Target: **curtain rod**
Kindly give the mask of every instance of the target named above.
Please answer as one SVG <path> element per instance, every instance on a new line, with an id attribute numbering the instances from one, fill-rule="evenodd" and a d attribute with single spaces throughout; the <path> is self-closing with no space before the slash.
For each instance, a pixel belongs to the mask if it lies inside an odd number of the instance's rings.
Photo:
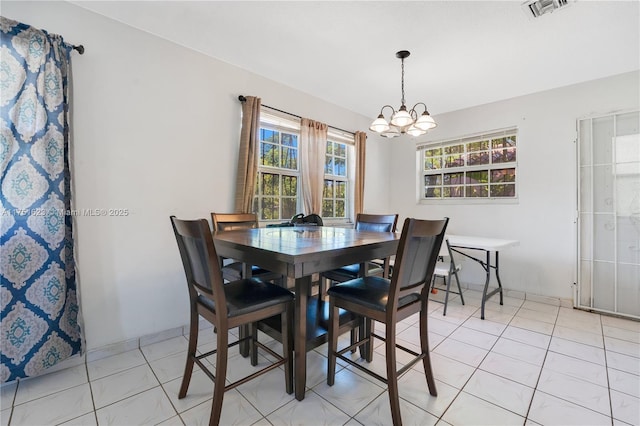
<path id="1" fill-rule="evenodd" d="M 285 111 L 266 105 L 262 104 L 262 106 L 282 113 L 301 119 L 304 117 Z M 334 126 L 328 125 L 328 127 L 353 135 L 355 135 L 355 133 L 351 131 L 345 130 Z M 239 94 L 238 99 L 241 103 L 246 101 L 246 97 L 244 95 L 240 95 Z"/>
<path id="2" fill-rule="evenodd" d="M 72 48 L 77 51 L 81 55 L 83 54 L 85 50 L 83 46 L 84 45 L 72 45 Z"/>

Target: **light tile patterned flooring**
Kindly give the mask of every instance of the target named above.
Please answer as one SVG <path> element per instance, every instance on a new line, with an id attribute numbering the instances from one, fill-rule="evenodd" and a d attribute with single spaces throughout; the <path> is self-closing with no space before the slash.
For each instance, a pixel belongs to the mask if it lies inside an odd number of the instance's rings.
<path id="1" fill-rule="evenodd" d="M 442 304 L 430 303 L 429 333 L 438 397 L 430 397 L 420 362 L 400 379 L 401 410 L 404 423 L 421 425 L 640 425 L 640 323 L 531 301 L 506 297 L 502 307 L 495 296 L 488 304 L 485 321 L 479 319 L 480 293 L 465 291 L 466 306 L 462 306 L 457 298 L 450 300 L 447 316 L 442 316 Z M 195 372 L 186 398 L 178 400 L 177 395 L 183 371 L 187 341 L 186 337 L 177 337 L 135 350 L 42 376 L 3 386 L 1 390 L 1 425 L 133 425 L 150 424 L 173 425 L 200 425 L 208 422 L 211 405 L 212 383 L 200 370 Z M 351 367 L 339 366 L 334 387 L 326 386 L 326 345 L 308 353 L 308 392 L 301 403 L 284 391 L 284 377 L 281 370 L 276 370 L 225 394 L 221 424 L 272 425 L 290 424 L 311 425 L 391 425 L 387 392 L 382 384 Z M 420 343 L 415 316 L 398 324 L 398 339 L 410 346 Z M 248 360 L 239 356 L 234 347 L 229 364 L 229 379 L 233 380 L 254 370 Z M 216 342 L 211 327 L 200 331 L 199 351 L 210 350 Z M 380 372 L 386 371 L 383 346 L 377 346 L 371 367 Z M 408 360 L 401 355 L 399 365 Z"/>

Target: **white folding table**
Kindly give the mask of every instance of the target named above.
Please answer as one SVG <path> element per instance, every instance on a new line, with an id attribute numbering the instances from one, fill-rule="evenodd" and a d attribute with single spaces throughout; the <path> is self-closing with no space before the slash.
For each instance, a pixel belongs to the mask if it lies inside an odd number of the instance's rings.
<path id="1" fill-rule="evenodd" d="M 489 298 L 497 293 L 500 295 L 500 305 L 503 305 L 503 297 L 502 286 L 499 274 L 499 251 L 503 249 L 519 245 L 519 241 L 481 237 L 454 235 L 446 235 L 452 251 L 466 257 L 479 263 L 486 272 L 486 277 L 483 292 L 481 306 L 481 319 L 485 319 L 485 303 Z M 491 268 L 495 271 L 498 286 L 490 292 L 488 291 L 491 275 Z M 485 251 L 485 258 L 475 257 L 461 250 L 466 250 Z M 491 252 L 495 253 L 495 264 L 491 265 Z"/>

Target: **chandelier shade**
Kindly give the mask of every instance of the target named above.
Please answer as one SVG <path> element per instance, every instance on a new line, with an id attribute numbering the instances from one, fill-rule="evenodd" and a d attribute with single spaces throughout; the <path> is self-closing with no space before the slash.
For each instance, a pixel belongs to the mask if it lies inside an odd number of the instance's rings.
<path id="1" fill-rule="evenodd" d="M 401 105 L 397 112 L 391 105 L 386 105 L 382 107 L 379 115 L 372 123 L 369 129 L 380 134 L 385 137 L 391 138 L 399 136 L 406 133 L 412 136 L 419 136 L 436 127 L 437 123 L 429 113 L 425 104 L 421 102 L 417 103 L 408 111 L 405 104 L 404 81 L 404 59 L 410 55 L 409 51 L 403 50 L 396 53 L 396 57 L 401 59 L 401 88 L 402 92 Z M 392 110 L 389 123 L 384 116 L 383 112 L 386 107 Z M 420 106 L 424 107 L 424 111 L 419 115 L 417 109 Z"/>

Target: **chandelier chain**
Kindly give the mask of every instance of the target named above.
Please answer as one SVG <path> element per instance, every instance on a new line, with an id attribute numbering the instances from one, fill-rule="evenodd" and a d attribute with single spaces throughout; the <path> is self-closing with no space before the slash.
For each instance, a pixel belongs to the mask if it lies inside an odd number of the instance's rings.
<path id="1" fill-rule="evenodd" d="M 405 105 L 405 100 L 404 81 L 404 77 L 405 73 L 404 66 L 404 58 L 402 58 L 401 61 L 401 88 L 402 94 L 401 105 Z"/>

